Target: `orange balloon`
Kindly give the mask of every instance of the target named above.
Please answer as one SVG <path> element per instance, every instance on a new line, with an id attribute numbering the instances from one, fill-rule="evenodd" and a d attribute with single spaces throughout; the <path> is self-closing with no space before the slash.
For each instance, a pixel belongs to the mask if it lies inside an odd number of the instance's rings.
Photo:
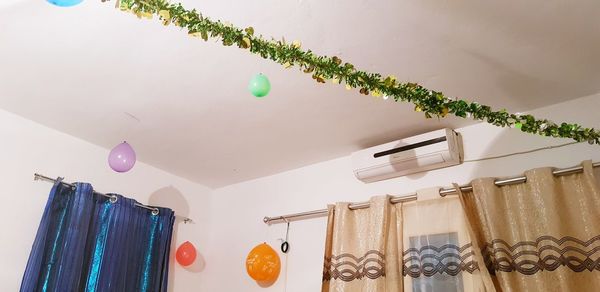
<path id="1" fill-rule="evenodd" d="M 279 256 L 275 250 L 265 243 L 262 243 L 253 248 L 248 255 L 246 261 L 246 266 L 247 272 L 252 279 L 262 282 L 273 282 L 278 278 L 280 271 L 281 265 Z"/>
<path id="2" fill-rule="evenodd" d="M 176 259 L 179 264 L 183 266 L 188 266 L 192 264 L 195 260 L 197 255 L 196 250 L 193 244 L 188 241 L 185 242 L 179 246 L 176 252 Z"/>

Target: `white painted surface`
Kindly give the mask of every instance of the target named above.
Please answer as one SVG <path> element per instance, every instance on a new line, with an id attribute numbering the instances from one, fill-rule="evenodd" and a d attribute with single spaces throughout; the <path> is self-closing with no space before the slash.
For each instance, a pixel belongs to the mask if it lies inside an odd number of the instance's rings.
<path id="1" fill-rule="evenodd" d="M 449 119 L 424 121 L 410 104 L 392 105 L 331 84 L 317 85 L 309 76 L 294 69 L 288 70 L 236 48 L 224 48 L 219 44 L 190 38 L 176 28 L 165 28 L 157 21 L 142 20 L 114 9 L 112 3 L 88 0 L 78 6 L 65 9 L 51 6 L 43 0 L 2 0 L 0 6 L 0 107 L 106 148 L 112 147 L 116 141 L 126 139 L 135 146 L 142 161 L 209 186 L 222 186 L 344 156 L 355 150 L 389 141 L 398 136 L 409 136 L 444 126 L 459 127 L 468 121 Z M 302 40 L 303 46 L 323 55 L 337 55 L 363 69 L 396 75 L 399 80 L 417 82 L 448 94 L 517 111 L 522 111 L 598 92 L 600 88 L 600 25 L 600 0 L 463 1 L 267 0 L 255 1 L 213 0 L 183 0 L 184 6 L 197 8 L 212 19 L 223 19 L 242 27 L 251 26 L 267 37 Z M 273 90 L 267 98 L 258 101 L 245 90 L 249 79 L 260 71 L 270 76 Z M 142 122 L 127 117 L 123 111 L 137 116 Z"/>
<path id="2" fill-rule="evenodd" d="M 340 201 L 364 201 L 373 195 L 389 194 L 400 195 L 435 186 L 450 186 L 452 182 L 467 183 L 474 178 L 488 176 L 515 176 L 527 169 L 546 166 L 569 167 L 589 158 L 600 162 L 600 146 L 584 143 L 525 155 L 474 163 L 466 163 L 458 166 L 371 184 L 363 184 L 353 177 L 350 158 L 346 157 L 320 163 L 275 175 L 214 190 L 211 212 L 212 227 L 209 250 L 207 258 L 206 281 L 202 283 L 202 291 L 276 291 L 297 292 L 320 291 L 326 219 L 322 218 L 293 222 L 290 229 L 290 251 L 287 257 L 288 264 L 277 283 L 266 289 L 260 287 L 247 276 L 244 267 L 244 261 L 247 253 L 254 245 L 266 241 L 278 250 L 279 239 L 285 237 L 285 224 L 279 224 L 268 227 L 261 222 L 264 215 L 273 216 L 324 208 L 329 203 Z M 467 160 L 568 142 L 559 140 L 526 135 L 516 130 L 496 128 L 485 124 L 479 124 L 457 130 L 463 135 Z M 600 122 L 597 110 L 600 106 L 600 94 L 534 111 L 535 113 L 553 119 L 579 122 L 598 127 Z"/>
<path id="3" fill-rule="evenodd" d="M 10 113 L 0 110 L 0 180 L 2 184 L 0 191 L 0 291 L 18 291 L 31 248 L 52 183 L 33 181 L 33 173 L 37 172 L 50 176 L 65 176 L 67 181 L 83 181 L 92 183 L 95 189 L 102 192 L 113 192 L 134 198 L 142 203 L 171 207 L 177 214 L 191 217 L 196 224 L 184 224 L 177 220 L 175 224 L 175 234 L 172 251 L 179 244 L 187 240 L 193 242 L 202 256 L 206 251 L 209 220 L 210 190 L 205 187 L 177 177 L 143 163 L 138 162 L 129 173 L 119 174 L 110 170 L 107 162 L 108 150 L 27 120 Z M 187 271 L 175 264 L 173 255 L 171 261 L 171 291 L 195 291 L 189 287 L 196 287 L 204 280 L 199 265 L 192 267 L 192 271 Z"/>
<path id="4" fill-rule="evenodd" d="M 175 242 L 180 243 L 188 239 L 195 243 L 202 257 L 192 269 L 185 270 L 176 265 L 172 271 L 171 291 L 246 291 L 279 291 L 296 292 L 319 291 L 321 276 L 325 218 L 293 222 L 290 235 L 291 249 L 280 279 L 272 287 L 260 288 L 246 275 L 244 263 L 247 252 L 256 244 L 266 241 L 276 248 L 285 234 L 285 225 L 280 224 L 268 227 L 261 222 L 262 217 L 323 208 L 328 203 L 339 201 L 363 201 L 371 196 L 381 194 L 403 194 L 434 186 L 446 186 L 453 182 L 464 183 L 476 177 L 487 176 L 510 176 L 530 168 L 544 166 L 569 167 L 585 159 L 600 161 L 599 147 L 583 144 L 521 156 L 479 163 L 470 163 L 455 167 L 366 185 L 353 178 L 349 157 L 339 158 L 271 176 L 210 191 L 206 188 L 140 163 L 128 174 L 118 174 L 109 170 L 106 164 L 107 150 L 0 110 L 0 175 L 4 184 L 0 192 L 0 230 L 4 231 L 0 239 L 0 291 L 14 291 L 18 289 L 29 252 L 50 187 L 48 183 L 32 181 L 32 173 L 37 171 L 44 174 L 66 176 L 68 180 L 91 181 L 98 190 L 106 192 L 114 191 L 135 198 L 141 202 L 169 206 L 194 219 L 197 224 L 190 225 L 178 224 Z M 526 135 L 514 130 L 504 130 L 482 124 L 459 129 L 464 139 L 466 160 L 565 142 L 557 140 Z M 535 111 L 535 113 L 554 119 L 563 119 L 593 125 L 600 124 L 596 111 L 600 106 L 600 94 Z"/>

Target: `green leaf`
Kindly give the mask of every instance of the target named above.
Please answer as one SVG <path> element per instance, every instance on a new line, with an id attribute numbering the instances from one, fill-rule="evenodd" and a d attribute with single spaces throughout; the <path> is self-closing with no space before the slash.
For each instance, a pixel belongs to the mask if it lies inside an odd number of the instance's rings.
<path id="1" fill-rule="evenodd" d="M 251 42 L 249 38 L 248 37 L 244 37 L 241 42 L 240 45 L 240 47 L 245 48 L 249 48 L 251 46 Z"/>
<path id="2" fill-rule="evenodd" d="M 260 36 L 254 36 L 254 27 L 238 28 L 230 24 L 212 20 L 203 16 L 194 9 L 188 10 L 178 3 L 173 4 L 163 0 L 121 0 L 118 5 L 121 10 L 132 13 L 140 18 L 151 18 L 155 13 L 165 25 L 171 24 L 185 29 L 191 35 L 207 41 L 209 37 L 220 38 L 224 46 L 230 46 L 234 44 L 266 59 L 270 59 L 287 67 L 296 65 L 306 73 L 311 73 L 317 82 L 323 83 L 329 78 L 335 83 L 345 83 L 346 89 L 360 88 L 360 93 L 368 95 L 370 91 L 375 97 L 384 94 L 396 101 L 407 101 L 415 104 L 415 111 L 422 111 L 428 119 L 434 116 L 443 117 L 450 113 L 460 117 L 469 117 L 502 127 L 513 126 L 525 132 L 548 136 L 566 138 L 600 144 L 600 131 L 593 128 L 585 128 L 577 124 L 567 123 L 557 124 L 544 119 L 537 119 L 531 115 L 517 115 L 508 113 L 505 109 L 495 111 L 489 106 L 462 100 L 451 100 L 442 93 L 428 89 L 416 83 L 397 83 L 394 76 L 383 77 L 379 74 L 357 70 L 353 64 L 346 62 L 342 64 L 342 60 L 337 56 L 329 57 L 316 55 L 310 50 L 302 50 L 300 41 L 295 41 L 288 46 L 283 38 L 282 42 L 274 39 L 268 40 Z"/>
<path id="3" fill-rule="evenodd" d="M 332 56 L 332 60 L 336 65 L 340 65 L 342 62 L 342 60 L 336 56 L 334 56 L 333 58 Z"/>

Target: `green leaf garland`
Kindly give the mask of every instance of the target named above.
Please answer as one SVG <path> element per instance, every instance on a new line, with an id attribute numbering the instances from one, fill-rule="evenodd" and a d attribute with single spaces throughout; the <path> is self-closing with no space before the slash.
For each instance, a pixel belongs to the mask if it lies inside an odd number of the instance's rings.
<path id="1" fill-rule="evenodd" d="M 158 16 L 164 25 L 175 25 L 187 30 L 189 35 L 206 40 L 213 38 L 220 39 L 224 46 L 234 46 L 245 49 L 266 59 L 270 59 L 288 68 L 294 66 L 311 75 L 316 82 L 323 83 L 330 79 L 333 83 L 345 83 L 347 89 L 359 89 L 360 93 L 367 95 L 392 97 L 394 101 L 412 102 L 415 106 L 415 111 L 423 112 L 427 118 L 444 117 L 449 113 L 459 117 L 483 121 L 499 127 L 512 127 L 528 133 L 552 137 L 569 138 L 579 142 L 587 141 L 591 144 L 600 144 L 600 131 L 571 123 L 555 123 L 546 119 L 538 119 L 531 115 L 522 115 L 509 113 L 505 110 L 493 111 L 490 106 L 447 97 L 441 92 L 428 89 L 416 83 L 399 83 L 394 76 L 383 77 L 382 75 L 358 70 L 350 63 L 344 62 L 338 57 L 319 56 L 308 50 L 301 49 L 300 42 L 287 43 L 283 40 L 268 40 L 256 35 L 252 27 L 242 29 L 218 20 L 214 21 L 204 16 L 195 10 L 187 10 L 179 3 L 173 4 L 163 0 L 119 0 L 116 6 L 122 10 L 131 12 L 141 18 L 150 18 L 154 15 Z"/>

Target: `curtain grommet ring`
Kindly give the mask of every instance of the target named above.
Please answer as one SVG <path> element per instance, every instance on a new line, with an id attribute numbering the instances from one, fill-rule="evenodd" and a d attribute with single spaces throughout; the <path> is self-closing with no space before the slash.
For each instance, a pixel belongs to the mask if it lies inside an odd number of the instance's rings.
<path id="1" fill-rule="evenodd" d="M 113 204 L 117 202 L 118 201 L 118 197 L 116 195 L 112 195 L 109 199 L 109 201 Z"/>
<path id="2" fill-rule="evenodd" d="M 159 215 L 159 209 L 157 208 L 153 208 L 151 213 L 154 217 L 155 216 Z"/>

